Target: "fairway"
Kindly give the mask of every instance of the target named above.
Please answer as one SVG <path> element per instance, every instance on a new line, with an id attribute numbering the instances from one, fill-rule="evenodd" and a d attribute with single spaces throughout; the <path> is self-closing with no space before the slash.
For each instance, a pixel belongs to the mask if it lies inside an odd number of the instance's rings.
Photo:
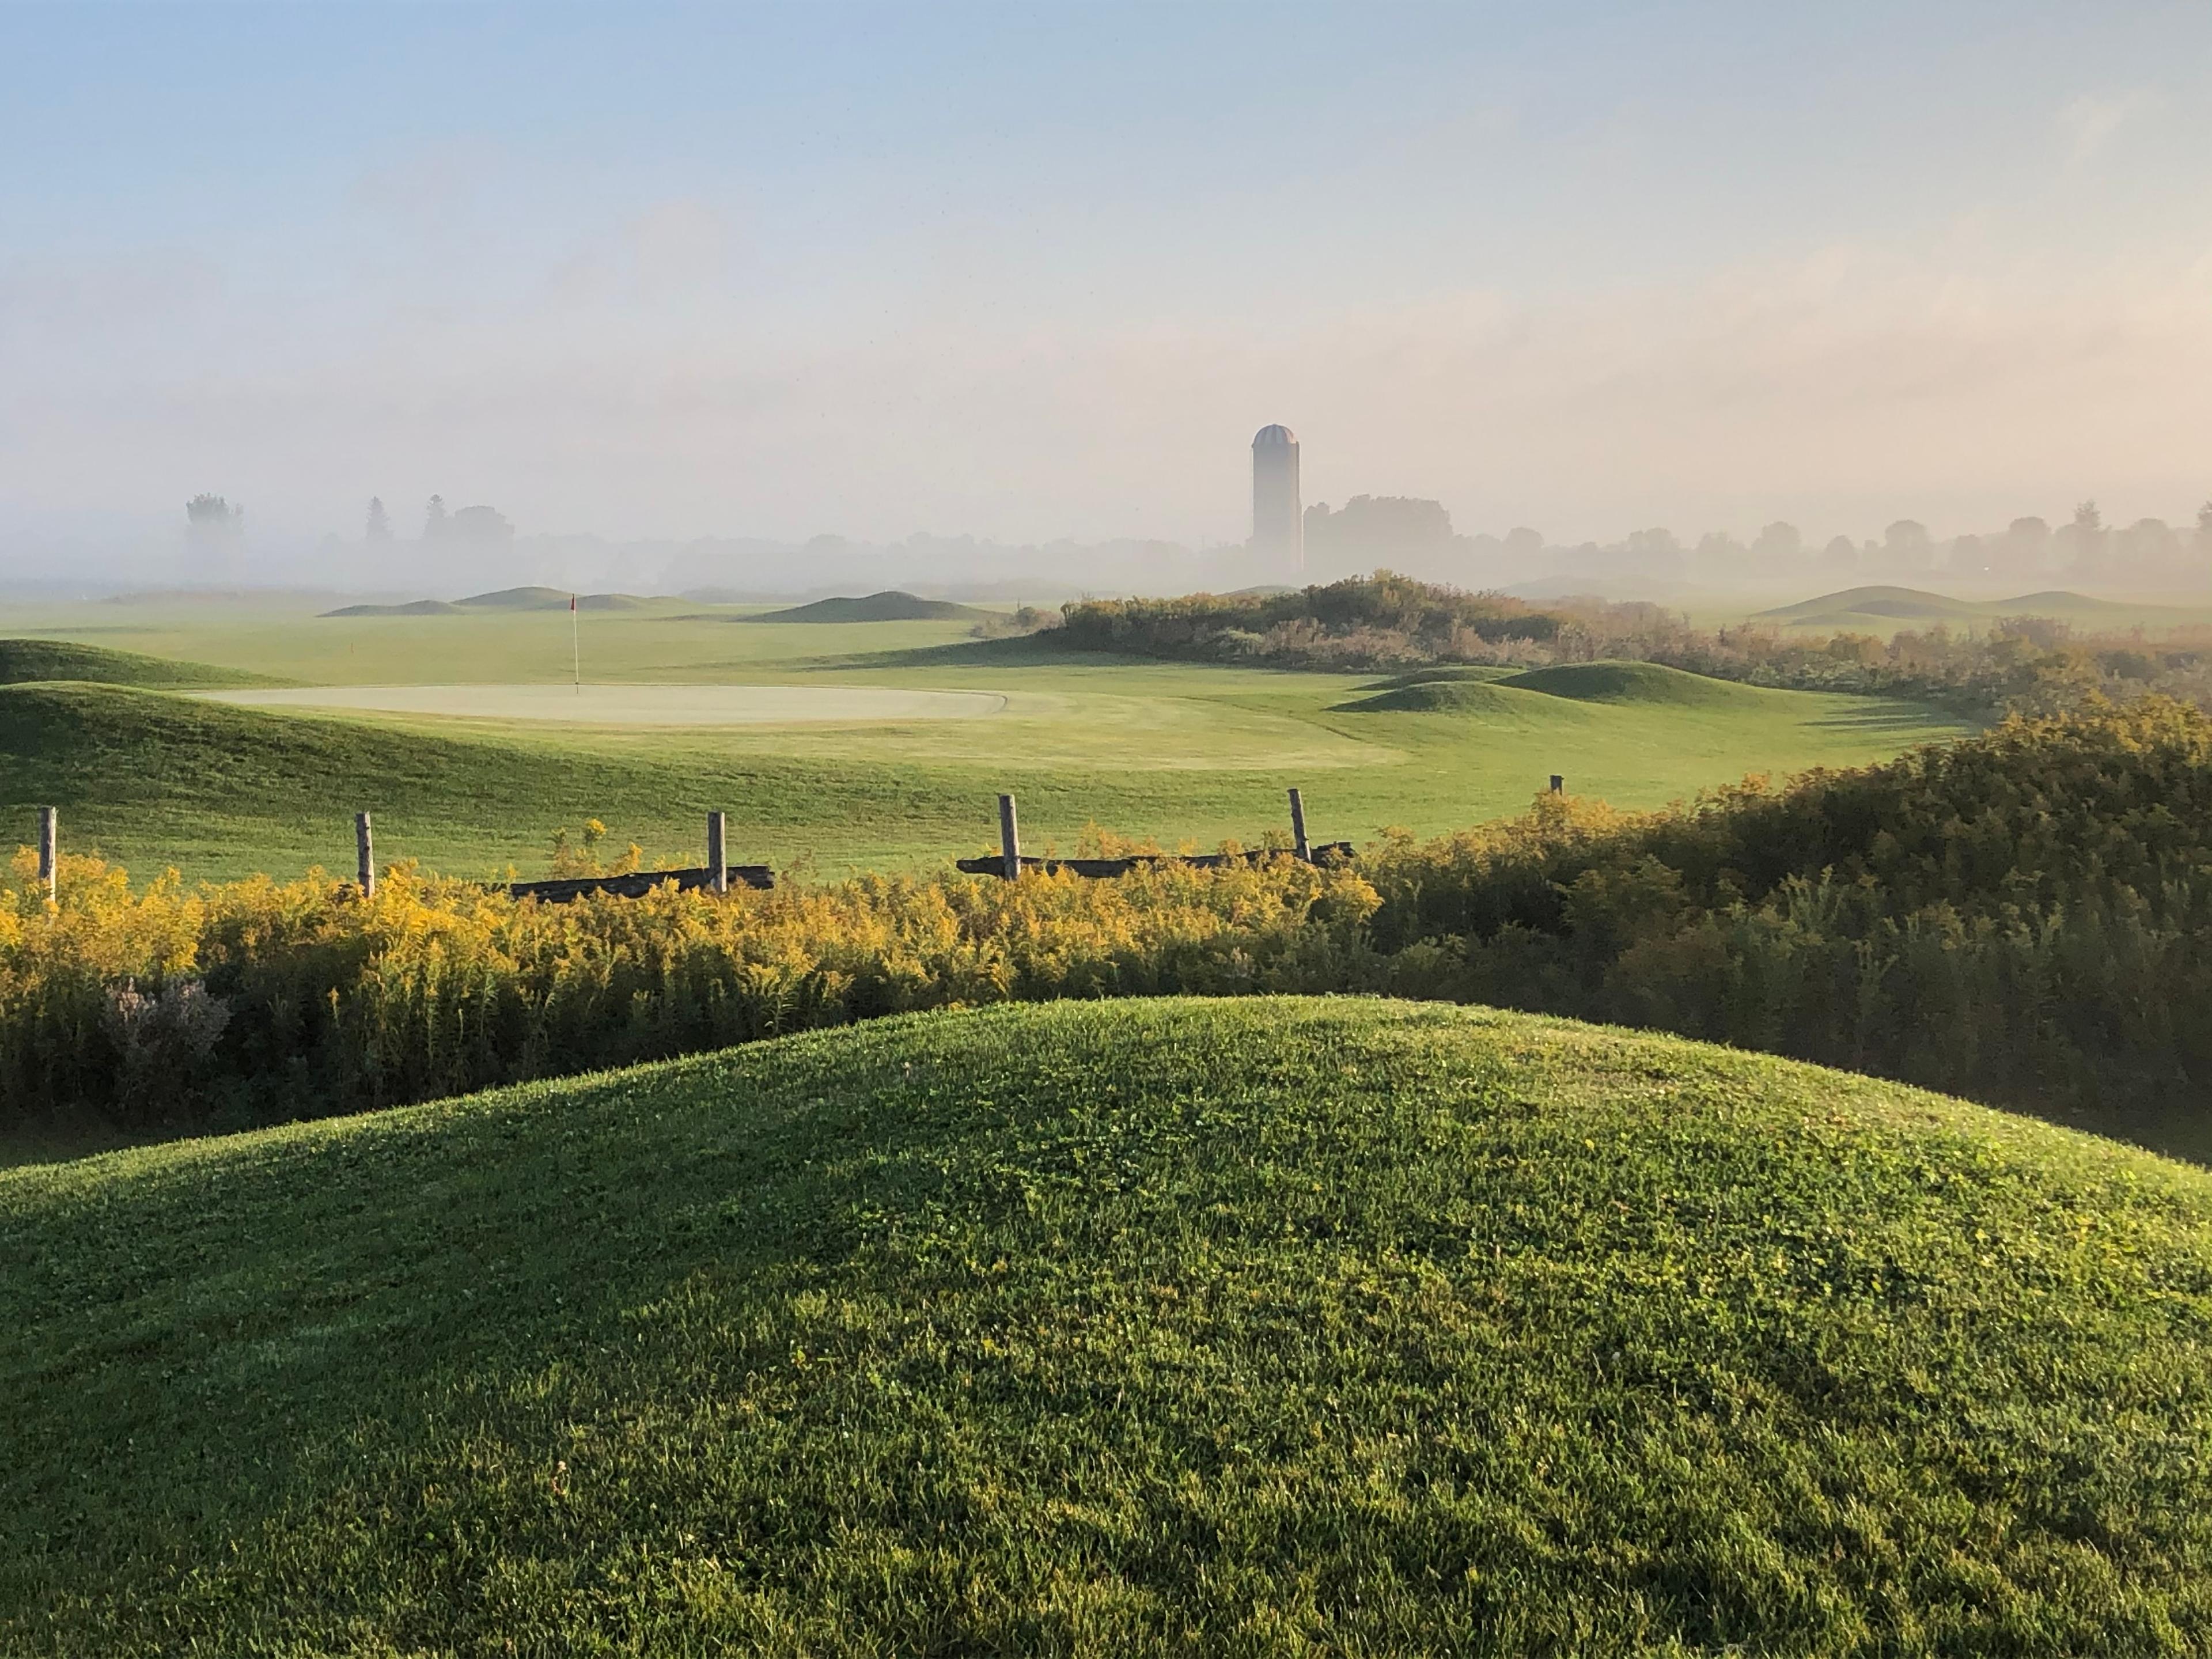
<path id="1" fill-rule="evenodd" d="M 1425 836 L 1521 811 L 1558 774 L 1572 793 L 1650 808 L 1755 774 L 1863 764 L 1970 728 L 1954 715 L 1896 700 L 1760 690 L 1674 675 L 1547 672 L 1398 692 L 1398 677 L 1210 665 L 1073 652 L 1039 639 L 975 640 L 960 619 L 761 626 L 743 611 L 661 601 L 583 618 L 583 690 L 574 690 L 568 611 L 331 617 L 295 604 L 212 602 L 21 610 L 0 616 L 0 631 L 42 636 L 18 653 L 24 679 L 111 682 L 0 685 L 0 836 L 27 836 L 36 805 L 62 808 L 66 846 L 197 879 L 337 867 L 350 859 L 352 813 L 374 814 L 380 854 L 465 876 L 539 872 L 556 830 L 595 817 L 659 863 L 697 863 L 705 812 L 728 812 L 733 858 L 821 873 L 933 870 L 994 842 L 997 793 L 1015 793 L 1030 847 L 1066 851 L 1093 825 L 1175 847 L 1256 842 L 1286 827 L 1283 791 L 1300 787 L 1316 836 L 1364 842 L 1395 825 Z"/>
<path id="2" fill-rule="evenodd" d="M 544 721 L 607 726 L 711 726 L 817 723 L 860 724 L 977 718 L 1000 713 L 1006 697 L 991 693 L 832 686 L 773 685 L 470 685 L 322 687 L 216 691 L 202 694 L 210 701 L 261 708 L 301 708 L 452 716 L 477 720 Z"/>

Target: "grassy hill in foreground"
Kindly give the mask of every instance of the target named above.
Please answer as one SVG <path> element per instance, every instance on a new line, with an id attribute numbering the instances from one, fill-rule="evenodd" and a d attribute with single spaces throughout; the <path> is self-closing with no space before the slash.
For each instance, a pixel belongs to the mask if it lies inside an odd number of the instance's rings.
<path id="1" fill-rule="evenodd" d="M 219 689 L 281 685 L 286 682 L 253 672 L 54 640 L 18 638 L 0 640 L 0 686 L 52 682 L 76 682 L 156 689 Z"/>
<path id="2" fill-rule="evenodd" d="M 1490 1012 L 1360 1001 L 1073 1004 L 908 1018 L 457 1103 L 0 1175 L 0 1648 L 75 1653 L 554 1652 L 2181 1653 L 2212 1640 L 2212 1176 L 2106 1143 L 1870 1080 L 1671 1040 Z"/>

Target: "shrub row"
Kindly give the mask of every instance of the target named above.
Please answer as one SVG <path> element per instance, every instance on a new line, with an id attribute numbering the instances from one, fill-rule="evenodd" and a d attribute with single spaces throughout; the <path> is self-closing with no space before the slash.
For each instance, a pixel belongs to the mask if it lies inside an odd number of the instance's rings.
<path id="1" fill-rule="evenodd" d="M 1419 845 L 1400 836 L 1361 860 L 1381 899 L 1368 931 L 1382 987 L 1403 994 L 1489 1002 L 1648 1026 L 1862 1070 L 1987 1099 L 2107 1111 L 2203 1109 L 2212 1083 L 2212 720 L 2182 703 L 2150 697 L 2121 708 L 2100 702 L 2081 714 L 2013 720 L 1985 736 L 1862 770 L 1809 773 L 1778 791 L 1756 780 L 1669 811 L 1634 817 L 1555 797 L 1525 817 Z"/>
<path id="2" fill-rule="evenodd" d="M 1118 881 L 873 878 L 714 897 L 664 888 L 640 901 L 599 896 L 556 907 L 401 868 L 369 899 L 320 876 L 284 884 L 263 878 L 188 891 L 172 875 L 140 887 L 94 860 L 64 860 L 55 903 L 38 890 L 27 855 L 0 898 L 0 1100 L 10 1118 L 54 1122 L 89 1115 L 146 1125 L 240 1124 L 399 1103 L 507 1081 L 653 1059 L 889 1012 L 1012 1000 L 1292 988 L 1348 981 L 1350 965 L 1332 959 L 1375 902 L 1358 875 L 1279 860 L 1216 873 L 1164 866 Z"/>
<path id="3" fill-rule="evenodd" d="M 876 878 L 716 897 L 672 891 L 554 907 L 401 870 L 368 902 L 325 878 L 185 889 L 173 876 L 141 886 L 91 860 L 64 862 L 58 903 L 37 891 L 26 856 L 0 897 L 0 1109 L 18 1121 L 94 1116 L 154 1124 L 240 1123 L 395 1103 L 516 1079 L 651 1059 L 886 1012 L 1002 1000 L 1158 994 L 1343 990 L 1476 1001 L 1646 1025 L 1895 1077 L 1982 1098 L 2119 1113 L 2212 1102 L 2212 720 L 2183 704 L 2153 699 L 2032 720 L 1864 770 L 1809 774 L 1777 789 L 1756 779 L 1668 811 L 1635 816 L 1560 797 L 1541 797 L 1527 816 L 1424 843 L 1389 834 L 1349 868 L 1315 868 L 1286 858 L 1213 872 L 1161 866 L 1117 880 Z"/>

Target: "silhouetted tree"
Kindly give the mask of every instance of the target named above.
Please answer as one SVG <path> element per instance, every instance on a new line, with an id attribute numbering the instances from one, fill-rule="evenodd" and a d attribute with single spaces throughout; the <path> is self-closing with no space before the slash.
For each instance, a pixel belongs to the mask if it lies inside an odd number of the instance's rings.
<path id="1" fill-rule="evenodd" d="M 1762 558 L 1778 560 L 1796 560 L 1802 553 L 1802 538 L 1797 528 L 1786 521 L 1777 520 L 1764 526 L 1753 544 L 1752 550 Z"/>
<path id="2" fill-rule="evenodd" d="M 2047 566 L 2051 535 L 2049 525 L 2039 516 L 2025 516 L 2013 520 L 2006 531 L 2003 547 L 2003 564 L 2014 574 L 2031 574 L 2041 572 Z"/>
<path id="3" fill-rule="evenodd" d="M 2145 517 L 2119 532 L 2116 538 L 2120 559 L 2130 574 L 2157 574 L 2171 569 L 2179 550 L 2179 537 L 2163 520 Z"/>
<path id="4" fill-rule="evenodd" d="M 243 545 L 243 507 L 228 502 L 222 495 L 204 493 L 191 499 L 186 504 L 188 544 L 198 556 L 228 572 L 236 564 Z"/>
<path id="5" fill-rule="evenodd" d="M 1444 548 L 1449 544 L 1453 533 L 1449 512 L 1437 501 L 1416 498 L 1353 495 L 1341 508 L 1333 512 L 1325 502 L 1307 508 L 1304 523 L 1309 553 L 1339 553 L 1363 558 L 1382 557 Z"/>
<path id="6" fill-rule="evenodd" d="M 453 538 L 479 543 L 494 543 L 511 540 L 514 533 L 514 526 L 503 515 L 489 506 L 477 505 L 462 508 L 453 514 L 447 527 L 447 534 Z"/>
<path id="7" fill-rule="evenodd" d="M 436 540 L 444 534 L 447 526 L 447 514 L 441 495 L 433 494 L 427 505 L 425 522 L 422 535 L 424 540 Z"/>
<path id="8" fill-rule="evenodd" d="M 1894 522 L 1885 530 L 1883 550 L 1887 559 L 1897 568 L 1915 572 L 1924 572 L 1933 568 L 1933 547 L 1927 527 L 1918 521 L 1905 519 Z"/>
<path id="9" fill-rule="evenodd" d="M 388 514 L 380 497 L 372 497 L 368 506 L 366 532 L 367 538 L 373 541 L 382 541 L 390 539 L 392 532 Z"/>
<path id="10" fill-rule="evenodd" d="M 185 505 L 189 527 L 196 531 L 230 533 L 241 526 L 244 512 L 242 505 L 234 507 L 222 495 L 204 493 L 191 499 Z"/>
<path id="11" fill-rule="evenodd" d="M 2094 570 L 2103 565 L 2109 539 L 2098 504 L 2093 500 L 2085 500 L 2076 505 L 2071 521 L 2060 533 L 2065 539 L 2068 562 L 2075 569 Z"/>

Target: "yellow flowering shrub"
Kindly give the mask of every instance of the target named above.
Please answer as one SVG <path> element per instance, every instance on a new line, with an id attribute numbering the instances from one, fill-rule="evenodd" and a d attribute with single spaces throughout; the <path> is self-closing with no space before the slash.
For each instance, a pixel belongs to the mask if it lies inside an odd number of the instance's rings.
<path id="1" fill-rule="evenodd" d="M 1376 901 L 1357 873 L 1281 860 L 1214 872 L 1164 866 L 1107 882 L 1030 873 L 1022 879 L 874 878 L 716 896 L 664 887 L 637 901 L 599 895 L 556 906 L 399 866 L 370 899 L 318 873 L 291 883 L 259 878 L 187 890 L 172 873 L 140 886 L 94 859 L 65 860 L 52 904 L 20 859 L 0 898 L 0 1077 L 8 1113 L 21 1117 L 92 1113 L 156 1123 L 243 1122 L 410 1101 L 504 1081 L 652 1059 L 886 1012 L 1003 1000 L 1183 991 L 1232 992 L 1328 986 L 1345 976 L 1336 956 Z"/>

